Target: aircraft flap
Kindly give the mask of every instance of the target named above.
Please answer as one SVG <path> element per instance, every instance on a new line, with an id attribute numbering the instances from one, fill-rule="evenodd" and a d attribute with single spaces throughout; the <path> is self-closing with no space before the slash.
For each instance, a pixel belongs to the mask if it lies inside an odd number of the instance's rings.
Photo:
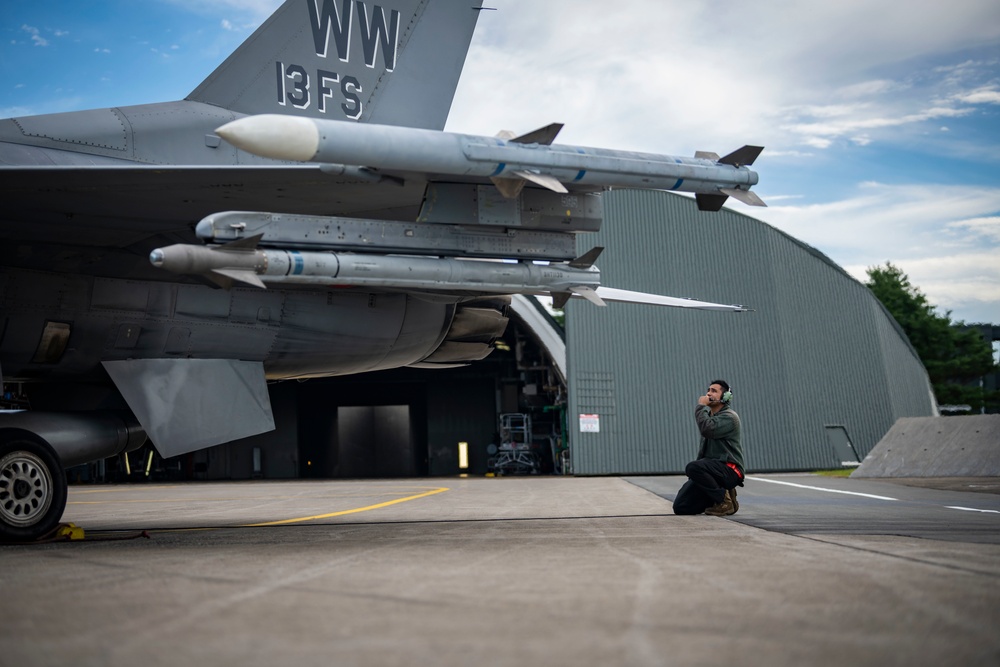
<path id="1" fill-rule="evenodd" d="M 274 424 L 262 363 L 222 359 L 147 359 L 141 360 L 106 361 L 102 364 L 160 454 L 167 458 L 237 439 L 273 430 Z"/>

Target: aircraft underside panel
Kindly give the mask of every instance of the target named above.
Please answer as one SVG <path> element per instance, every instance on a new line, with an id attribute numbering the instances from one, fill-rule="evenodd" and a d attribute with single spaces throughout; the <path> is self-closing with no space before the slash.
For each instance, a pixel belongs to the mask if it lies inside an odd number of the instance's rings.
<path id="1" fill-rule="evenodd" d="M 163 456 L 168 457 L 274 429 L 266 385 L 268 381 L 359 373 L 408 366 L 439 369 L 484 358 L 506 327 L 509 298 L 367 291 L 353 288 L 309 289 L 220 289 L 205 285 L 129 280 L 0 267 L 0 362 L 6 383 L 22 383 L 31 409 L 106 410 L 128 407 Z"/>
<path id="2" fill-rule="evenodd" d="M 0 267 L 0 361 L 6 381 L 95 380 L 106 379 L 101 363 L 134 359 L 234 359 L 261 363 L 268 380 L 350 374 L 399 367 L 424 360 L 441 344 L 452 323 L 458 297 L 426 299 L 402 293 L 376 292 L 348 288 L 260 290 L 254 288 L 225 290 L 203 285 L 108 279 Z"/>

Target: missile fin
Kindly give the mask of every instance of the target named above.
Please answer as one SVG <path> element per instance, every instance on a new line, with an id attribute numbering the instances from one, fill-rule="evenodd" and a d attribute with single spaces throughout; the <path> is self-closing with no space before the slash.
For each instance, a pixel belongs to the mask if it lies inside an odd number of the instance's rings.
<path id="1" fill-rule="evenodd" d="M 263 233 L 235 240 L 234 240 L 217 247 L 222 250 L 255 250 L 257 247 L 259 242 L 263 236 Z"/>
<path id="2" fill-rule="evenodd" d="M 521 170 L 512 173 L 525 180 L 529 181 L 558 193 L 567 193 L 568 191 L 564 185 L 559 180 L 552 176 L 528 171 Z"/>
<path id="3" fill-rule="evenodd" d="M 228 277 L 211 273 L 201 274 L 200 277 L 220 288 L 224 289 L 228 291 L 232 288 L 234 281 Z"/>
<path id="4" fill-rule="evenodd" d="M 589 268 L 594 264 L 601 253 L 603 252 L 604 248 L 600 246 L 596 246 L 585 254 L 569 262 L 570 267 L 578 269 L 585 269 Z"/>
<path id="5" fill-rule="evenodd" d="M 606 306 L 606 303 L 598 293 L 598 292 L 587 286 L 577 286 L 572 288 L 573 295 L 583 298 L 598 306 Z"/>
<path id="6" fill-rule="evenodd" d="M 551 294 L 553 301 L 553 308 L 558 309 L 562 309 L 572 296 L 572 293 L 568 292 L 555 292 Z"/>
<path id="7" fill-rule="evenodd" d="M 261 280 L 254 272 L 244 270 L 232 269 L 226 269 L 213 269 L 212 273 L 217 274 L 230 280 L 230 286 L 232 281 L 236 281 L 248 284 L 263 289 L 267 289 L 265 284 Z M 222 286 L 228 289 L 228 286 L 224 285 Z M 209 277 L 212 278 L 211 274 Z"/>
<path id="8" fill-rule="evenodd" d="M 766 207 L 767 204 L 751 191 L 732 188 L 723 188 L 719 191 L 748 205 L 755 206 Z"/>
<path id="9" fill-rule="evenodd" d="M 722 208 L 729 195 L 721 194 L 715 194 L 697 193 L 695 196 L 697 204 L 699 210 L 704 211 L 718 211 Z"/>
<path id="10" fill-rule="evenodd" d="M 531 144 L 550 145 L 564 126 L 562 123 L 553 123 L 525 134 L 513 138 L 503 137 L 513 142 L 527 144 Z"/>
<path id="11" fill-rule="evenodd" d="M 502 196 L 508 199 L 516 199 L 527 182 L 521 179 L 517 179 L 498 177 L 491 177 L 492 181 Z"/>
<path id="12" fill-rule="evenodd" d="M 746 145 L 741 148 L 717 160 L 721 164 L 726 164 L 738 167 L 752 165 L 763 150 L 763 147 L 757 146 Z"/>

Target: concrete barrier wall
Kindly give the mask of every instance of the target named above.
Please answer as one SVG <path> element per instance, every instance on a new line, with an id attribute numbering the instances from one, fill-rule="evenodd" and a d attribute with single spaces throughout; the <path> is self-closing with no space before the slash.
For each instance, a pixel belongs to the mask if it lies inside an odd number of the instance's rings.
<path id="1" fill-rule="evenodd" d="M 850 477 L 1000 477 L 1000 414 L 941 417 L 916 417 L 900 418 L 865 458 Z"/>

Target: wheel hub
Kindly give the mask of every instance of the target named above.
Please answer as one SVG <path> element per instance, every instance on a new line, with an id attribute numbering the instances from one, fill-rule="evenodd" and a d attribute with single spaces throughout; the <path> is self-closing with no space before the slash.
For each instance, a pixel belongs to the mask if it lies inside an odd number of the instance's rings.
<path id="1" fill-rule="evenodd" d="M 29 452 L 23 451 L 16 451 L 10 453 L 0 461 L 0 518 L 8 524 L 18 526 L 30 526 L 44 517 L 52 501 L 53 485 L 51 474 L 40 458 Z"/>
<path id="2" fill-rule="evenodd" d="M 13 489 L 14 496 L 16 500 L 22 500 L 28 496 L 31 492 L 31 485 L 23 479 L 18 479 L 14 482 Z"/>

